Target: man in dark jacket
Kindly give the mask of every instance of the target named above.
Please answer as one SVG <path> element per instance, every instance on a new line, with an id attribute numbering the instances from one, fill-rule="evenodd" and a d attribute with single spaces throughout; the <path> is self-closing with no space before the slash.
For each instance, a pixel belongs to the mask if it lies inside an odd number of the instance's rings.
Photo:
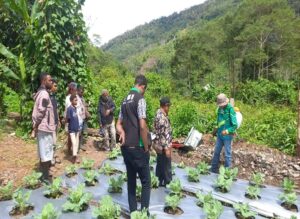
<path id="1" fill-rule="evenodd" d="M 142 185 L 141 204 L 141 208 L 148 210 L 149 206 L 151 187 L 151 180 L 149 164 L 149 156 L 150 158 L 147 134 L 148 136 L 148 130 L 146 122 L 146 103 L 144 96 L 147 86 L 147 81 L 144 75 L 138 75 L 135 80 L 135 87 L 131 89 L 129 93 L 122 103 L 117 126 L 118 133 L 120 134 L 120 140 L 122 145 L 121 149 L 127 172 L 128 199 L 130 212 L 137 211 L 136 188 L 136 175 L 138 174 Z"/>
<path id="2" fill-rule="evenodd" d="M 116 145 L 116 131 L 114 118 L 115 104 L 109 94 L 108 90 L 104 89 L 101 94 L 99 98 L 98 109 L 98 114 L 100 127 L 100 131 L 103 132 L 105 139 L 105 148 L 108 149 L 112 150 Z"/>

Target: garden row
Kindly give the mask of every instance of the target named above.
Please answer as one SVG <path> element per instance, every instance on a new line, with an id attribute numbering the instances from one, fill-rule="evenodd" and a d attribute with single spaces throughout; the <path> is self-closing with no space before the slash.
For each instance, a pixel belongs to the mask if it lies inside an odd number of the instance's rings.
<path id="1" fill-rule="evenodd" d="M 210 166 L 201 161 L 196 168 L 187 167 L 182 163 L 173 166 L 174 180 L 165 188 L 158 188 L 158 180 L 152 170 L 151 175 L 152 192 L 150 204 L 150 212 L 158 218 L 206 218 L 211 219 L 224 218 L 261 218 L 261 215 L 276 218 L 296 218 L 300 216 L 298 210 L 300 201 L 294 190 L 294 183 L 288 179 L 283 180 L 283 189 L 263 185 L 264 179 L 263 175 L 259 173 L 254 174 L 250 183 L 236 179 L 238 169 L 228 169 L 221 167 L 219 175 L 210 173 Z M 25 215 L 25 218 L 40 218 L 44 219 L 65 218 L 100 218 L 104 219 L 123 218 L 129 215 L 128 210 L 125 167 L 119 150 L 114 150 L 109 155 L 109 160 L 105 161 L 100 169 L 93 169 L 94 164 L 93 160 L 84 159 L 80 168 L 75 165 L 71 165 L 66 168 L 66 174 L 55 179 L 51 185 L 43 186 L 39 180 L 41 174 L 35 172 L 24 178 L 24 189 L 18 189 L 14 191 L 12 182 L 5 186 L 0 188 L 0 205 L 1 219 L 10 218 L 17 215 Z M 147 219 L 146 212 L 134 212 L 130 218 Z M 140 199 L 142 186 L 137 184 L 137 199 Z M 155 157 L 150 156 L 151 169 L 155 169 Z"/>

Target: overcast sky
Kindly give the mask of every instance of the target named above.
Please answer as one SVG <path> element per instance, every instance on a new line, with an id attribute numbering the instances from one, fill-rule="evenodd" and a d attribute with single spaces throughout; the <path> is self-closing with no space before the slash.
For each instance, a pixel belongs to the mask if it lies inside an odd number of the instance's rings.
<path id="1" fill-rule="evenodd" d="M 195 5 L 203 3 L 206 0 L 86 0 L 83 9 L 84 18 L 89 29 L 89 33 L 90 39 L 95 34 L 101 35 L 101 44 L 108 42 L 111 39 L 137 26 L 145 23 L 162 16 L 168 16 L 174 12 L 178 12 Z"/>

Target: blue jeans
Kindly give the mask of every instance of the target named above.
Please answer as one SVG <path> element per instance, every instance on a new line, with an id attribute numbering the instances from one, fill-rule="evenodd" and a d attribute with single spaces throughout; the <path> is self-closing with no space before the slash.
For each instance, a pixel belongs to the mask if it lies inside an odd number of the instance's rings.
<path id="1" fill-rule="evenodd" d="M 224 146 L 225 150 L 225 167 L 231 167 L 231 149 L 232 141 L 233 137 L 230 138 L 226 137 L 226 139 L 223 138 L 219 136 L 218 135 L 217 139 L 211 165 L 212 166 L 211 169 L 212 172 L 217 173 L 218 171 L 219 166 L 220 156 L 223 146 Z"/>

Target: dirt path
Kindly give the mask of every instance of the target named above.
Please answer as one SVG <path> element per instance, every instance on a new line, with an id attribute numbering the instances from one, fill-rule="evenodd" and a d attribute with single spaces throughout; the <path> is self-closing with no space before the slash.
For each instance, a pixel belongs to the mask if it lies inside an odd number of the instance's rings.
<path id="1" fill-rule="evenodd" d="M 25 141 L 13 135 L 2 133 L 0 136 L 0 185 L 5 184 L 10 180 L 14 181 L 15 186 L 21 186 L 23 177 L 30 173 L 34 170 L 38 168 L 38 164 L 37 147 L 34 141 Z M 107 152 L 99 151 L 93 144 L 93 139 L 89 138 L 86 145 L 87 149 L 85 152 L 81 151 L 80 153 L 80 157 L 86 157 L 95 160 L 95 166 L 100 165 L 105 158 L 106 160 Z M 68 154 L 66 149 L 62 148 L 57 151 L 56 154 L 61 162 L 61 164 L 56 164 L 52 169 L 53 176 L 58 176 L 63 174 L 64 170 L 67 165 L 71 164 L 70 159 L 71 158 Z M 64 140 L 60 140 L 60 144 L 63 144 Z"/>

